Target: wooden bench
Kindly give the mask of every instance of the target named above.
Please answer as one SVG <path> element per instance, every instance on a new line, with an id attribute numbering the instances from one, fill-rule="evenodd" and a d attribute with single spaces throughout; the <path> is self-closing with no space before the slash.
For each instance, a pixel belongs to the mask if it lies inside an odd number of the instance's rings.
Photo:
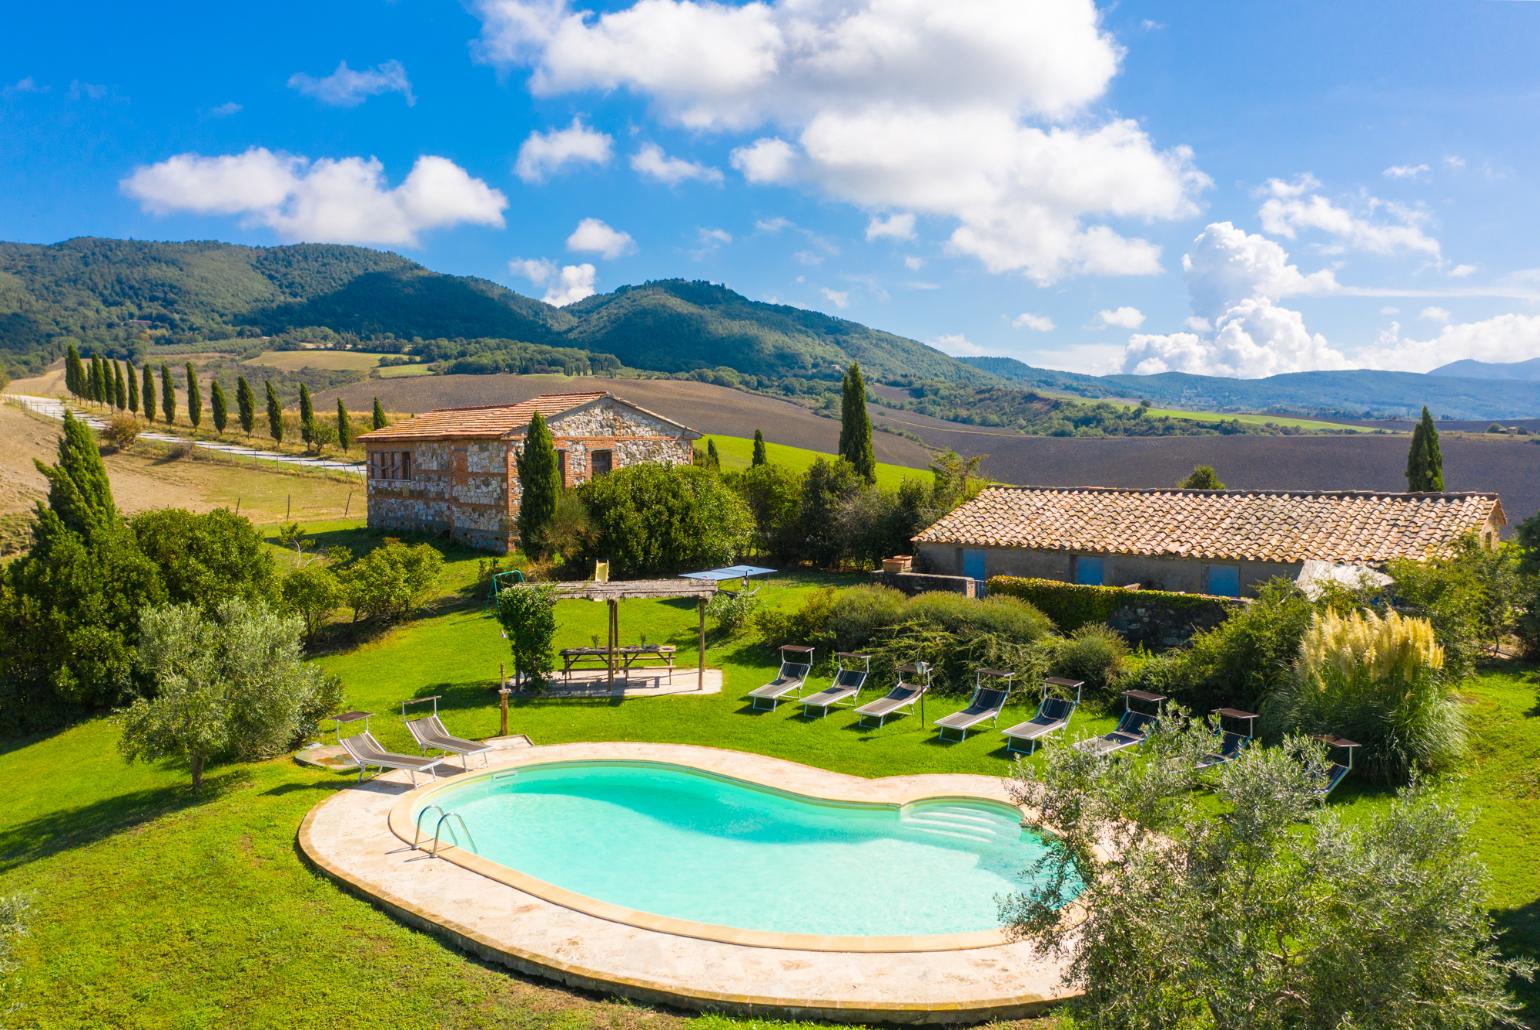
<path id="1" fill-rule="evenodd" d="M 614 655 L 617 667 L 621 672 L 628 672 L 635 666 L 644 666 L 648 663 L 656 663 L 667 668 L 668 682 L 671 683 L 676 649 L 675 645 L 632 645 L 615 648 Z M 563 648 L 559 653 L 563 661 L 563 677 L 570 680 L 570 673 L 578 668 L 609 668 L 611 657 L 610 649 L 602 647 Z"/>

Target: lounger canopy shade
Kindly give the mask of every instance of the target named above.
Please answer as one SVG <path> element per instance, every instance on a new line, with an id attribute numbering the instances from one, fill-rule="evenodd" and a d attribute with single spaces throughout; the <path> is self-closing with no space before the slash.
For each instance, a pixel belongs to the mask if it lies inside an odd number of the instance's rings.
<path id="1" fill-rule="evenodd" d="M 836 652 L 837 668 L 830 686 L 814 694 L 800 698 L 804 714 L 809 714 L 814 707 L 820 710 L 820 717 L 826 717 L 830 708 L 855 705 L 869 675 L 870 665 L 870 656 L 851 652 Z"/>
<path id="2" fill-rule="evenodd" d="M 957 732 L 959 741 L 965 739 L 968 730 L 986 721 L 997 725 L 998 718 L 1009 698 L 1015 673 L 1005 670 L 979 667 L 976 671 L 975 689 L 968 705 L 962 710 L 943 717 L 935 722 L 940 737 L 945 740 L 948 730 Z"/>
<path id="3" fill-rule="evenodd" d="M 921 718 L 924 719 L 923 710 L 924 696 L 929 690 L 931 679 L 931 667 L 925 662 L 899 664 L 895 669 L 896 679 L 894 687 L 885 695 L 857 708 L 858 723 L 874 717 L 880 727 L 888 716 L 913 707 L 917 701 L 921 706 Z"/>
<path id="4" fill-rule="evenodd" d="M 1142 744 L 1149 731 L 1159 720 L 1166 697 L 1146 691 L 1128 690 L 1122 693 L 1125 707 L 1116 727 L 1108 733 L 1078 741 L 1075 745 L 1077 749 L 1099 755 L 1108 755 Z"/>
<path id="5" fill-rule="evenodd" d="M 1211 714 L 1214 734 L 1219 743 L 1218 748 L 1205 754 L 1197 763 L 1197 768 L 1201 770 L 1225 763 L 1238 757 L 1242 750 L 1249 745 L 1255 737 L 1255 722 L 1259 717 L 1258 713 L 1227 707 L 1213 709 Z"/>
<path id="6" fill-rule="evenodd" d="M 780 647 L 781 658 L 780 667 L 776 678 L 770 682 L 749 692 L 751 708 L 760 709 L 762 702 L 768 701 L 771 711 L 777 706 L 778 702 L 794 692 L 799 700 L 813 664 L 814 649 L 808 645 L 787 645 Z"/>
<path id="7" fill-rule="evenodd" d="M 334 717 L 337 727 L 338 742 L 358 766 L 360 783 L 364 778 L 369 767 L 403 770 L 408 771 L 415 788 L 417 772 L 427 772 L 431 778 L 436 778 L 436 767 L 444 760 L 443 756 L 431 758 L 407 755 L 389 751 L 380 744 L 369 729 L 368 722 L 371 717 L 370 712 L 352 711 Z M 355 734 L 343 736 L 342 726 L 359 721 L 364 723 L 363 728 Z"/>
<path id="8" fill-rule="evenodd" d="M 1033 718 L 1003 730 L 1009 752 L 1031 754 L 1042 738 L 1065 729 L 1081 700 L 1084 682 L 1058 677 L 1046 677 L 1043 683 L 1040 704 Z"/>
<path id="9" fill-rule="evenodd" d="M 720 582 L 735 579 L 742 579 L 746 581 L 749 577 L 772 574 L 778 570 L 750 565 L 734 565 L 727 567 L 683 574 L 684 578 L 694 579 L 715 582 Z"/>
<path id="10" fill-rule="evenodd" d="M 439 694 L 402 702 L 402 713 L 408 729 L 424 754 L 431 750 L 441 751 L 461 756 L 463 770 L 468 771 L 468 759 L 472 756 L 480 756 L 483 765 L 487 764 L 492 747 L 486 744 L 457 737 L 448 731 L 438 713 Z M 408 716 L 407 707 L 432 703 L 432 713 L 414 718 Z"/>

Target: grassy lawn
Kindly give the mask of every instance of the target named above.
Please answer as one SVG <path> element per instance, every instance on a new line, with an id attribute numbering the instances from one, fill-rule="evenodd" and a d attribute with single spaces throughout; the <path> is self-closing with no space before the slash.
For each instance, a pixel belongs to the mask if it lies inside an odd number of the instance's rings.
<path id="1" fill-rule="evenodd" d="M 431 366 L 425 363 L 413 363 L 396 365 L 379 366 L 375 374 L 378 378 L 387 379 L 432 375 Z"/>
<path id="2" fill-rule="evenodd" d="M 244 363 L 292 371 L 304 368 L 350 371 L 368 371 L 377 367 L 386 354 L 349 350 L 312 349 L 264 351 Z"/>
<path id="3" fill-rule="evenodd" d="M 1237 421 L 1244 424 L 1259 425 L 1273 425 L 1315 431 L 1346 433 L 1359 433 L 1374 432 L 1372 428 L 1343 423 L 1281 415 L 1193 411 L 1179 409 L 1151 408 L 1147 413 L 1152 416 L 1165 417 L 1201 422 L 1212 422 Z"/>
<path id="4" fill-rule="evenodd" d="M 750 467 L 753 451 L 753 439 L 749 438 L 708 434 L 697 446 L 704 450 L 706 440 L 715 441 L 724 471 Z M 804 471 L 819 458 L 832 458 L 830 454 L 766 441 L 767 455 L 770 462 L 784 466 L 798 472 Z M 929 483 L 932 474 L 927 470 L 878 462 L 876 472 L 878 486 L 895 489 L 904 479 L 917 478 Z"/>
<path id="5" fill-rule="evenodd" d="M 0 892 L 29 892 L 38 911 L 32 934 L 22 942 L 19 1025 L 137 1026 L 314 1025 L 721 1028 L 754 1025 L 713 1017 L 693 1018 L 574 993 L 485 966 L 395 922 L 312 873 L 297 856 L 293 838 L 305 811 L 352 778 L 303 768 L 288 759 L 218 769 L 203 797 L 189 796 L 179 769 L 122 763 L 110 721 L 95 720 L 47 737 L 0 743 L 0 783 L 7 784 L 8 804 L 0 809 Z M 750 715 L 740 697 L 772 674 L 772 656 L 750 639 L 712 640 L 707 660 L 726 674 L 723 694 L 632 700 L 521 700 L 509 721 L 540 744 L 579 740 L 655 740 L 744 749 L 867 777 L 929 770 L 1003 774 L 1009 769 L 993 732 L 941 745 L 916 717 L 873 730 L 858 730 L 849 711 L 805 723 L 792 707 Z M 387 745 L 411 744 L 397 715 L 402 698 L 442 693 L 447 724 L 461 734 L 485 737 L 499 728 L 494 683 L 507 648 L 477 595 L 474 554 L 451 552 L 438 607 L 421 619 L 319 660 L 347 683 L 347 705 L 377 712 L 376 730 Z M 1512 948 L 1535 953 L 1540 939 L 1540 709 L 1537 670 L 1512 666 L 1488 672 L 1470 685 L 1472 760 L 1461 794 L 1478 814 L 1476 842 L 1494 877 L 1494 902 Z M 620 615 L 625 641 L 671 642 L 692 654 L 695 612 L 685 603 L 625 602 Z M 604 628 L 604 606 L 572 600 L 559 605 L 559 646 L 586 644 Z M 763 585 L 767 604 L 790 605 L 838 577 L 776 576 Z M 1348 781 L 1331 803 L 1365 815 L 1384 804 L 1387 793 Z M 314 527 L 318 543 L 366 544 L 371 536 L 344 522 Z M 1072 735 L 1111 724 L 1098 712 L 1077 716 Z M 929 720 L 961 704 L 953 698 L 928 704 Z"/>

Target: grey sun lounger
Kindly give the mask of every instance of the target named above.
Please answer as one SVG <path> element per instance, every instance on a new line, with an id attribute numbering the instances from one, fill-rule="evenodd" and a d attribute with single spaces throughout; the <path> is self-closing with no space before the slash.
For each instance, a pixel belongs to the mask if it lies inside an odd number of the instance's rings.
<path id="1" fill-rule="evenodd" d="M 1003 730 L 1009 752 L 1031 754 L 1043 737 L 1065 730 L 1080 701 L 1083 682 L 1055 677 L 1046 677 L 1042 697 L 1037 713 L 1030 719 Z M 1073 689 L 1074 699 L 1063 696 L 1050 696 L 1050 687 L 1066 694 Z"/>
<path id="2" fill-rule="evenodd" d="M 1142 744 L 1151 728 L 1158 722 L 1161 707 L 1166 700 L 1164 696 L 1137 690 L 1124 691 L 1125 709 L 1116 727 L 1108 733 L 1079 741 L 1075 744 L 1076 749 L 1098 755 L 1108 755 Z M 1135 707 L 1135 702 L 1148 706 L 1152 711 L 1142 711 Z"/>
<path id="3" fill-rule="evenodd" d="M 929 688 L 930 668 L 925 662 L 897 666 L 897 683 L 887 694 L 855 709 L 859 717 L 858 723 L 870 718 L 876 718 L 880 727 L 885 721 L 886 717 L 911 708 Z"/>
<path id="4" fill-rule="evenodd" d="M 1218 708 L 1211 713 L 1215 718 L 1214 734 L 1219 741 L 1219 748 L 1206 754 L 1197 762 L 1197 768 L 1201 770 L 1224 764 L 1235 759 L 1245 747 L 1249 746 L 1255 736 L 1254 726 L 1259 714 L 1232 708 Z M 1245 726 L 1244 730 L 1232 727 Z"/>
<path id="5" fill-rule="evenodd" d="M 1318 794 L 1323 802 L 1348 774 L 1353 769 L 1353 752 L 1361 746 L 1356 742 L 1342 738 L 1325 735 L 1319 735 L 1316 739 L 1326 744 L 1334 757 L 1339 752 L 1345 756 L 1345 762 L 1333 759 L 1328 766 L 1326 783 L 1318 789 Z"/>
<path id="6" fill-rule="evenodd" d="M 460 756 L 462 760 L 462 768 L 468 771 L 468 757 L 480 755 L 485 765 L 493 748 L 488 744 L 457 737 L 447 730 L 437 711 L 437 702 L 441 697 L 437 695 L 403 702 L 402 709 L 407 728 L 423 751 L 437 750 Z M 407 706 L 432 702 L 433 708 L 431 714 L 413 719 L 405 718 Z"/>
<path id="7" fill-rule="evenodd" d="M 793 693 L 799 698 L 813 663 L 813 648 L 801 645 L 785 645 L 780 648 L 781 662 L 777 676 L 773 681 L 748 692 L 752 708 L 759 709 L 762 701 L 768 701 L 772 711 L 786 695 Z"/>
<path id="8" fill-rule="evenodd" d="M 868 655 L 840 651 L 837 655 L 837 669 L 832 685 L 816 693 L 800 698 L 804 716 L 809 715 L 814 708 L 820 709 L 822 717 L 826 717 L 831 707 L 854 706 L 869 674 L 870 659 Z"/>
<path id="9" fill-rule="evenodd" d="M 1003 670 L 981 668 L 976 671 L 976 686 L 968 706 L 961 710 L 935 721 L 940 738 L 945 739 L 949 730 L 958 733 L 958 741 L 965 740 L 968 730 L 987 721 L 997 723 L 999 715 L 1007 703 L 1014 674 Z M 998 683 L 1003 681 L 1004 686 L 986 686 L 986 680 Z"/>
<path id="10" fill-rule="evenodd" d="M 339 743 L 359 767 L 359 782 L 363 780 L 369 767 L 408 771 L 414 787 L 417 773 L 426 772 L 432 778 L 436 778 L 435 768 L 445 760 L 443 756 L 432 758 L 414 756 L 388 751 L 381 745 L 368 728 L 369 712 L 349 712 L 337 717 Z M 342 723 L 364 720 L 365 726 L 361 732 L 348 736 L 341 735 Z"/>

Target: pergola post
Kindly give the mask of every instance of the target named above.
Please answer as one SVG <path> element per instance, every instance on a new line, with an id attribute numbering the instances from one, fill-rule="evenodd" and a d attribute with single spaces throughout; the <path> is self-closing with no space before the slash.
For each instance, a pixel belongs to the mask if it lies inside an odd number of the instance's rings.
<path id="1" fill-rule="evenodd" d="M 704 692 L 704 683 L 706 644 L 706 617 L 707 601 L 706 597 L 699 597 L 698 602 L 698 690 Z"/>
<path id="2" fill-rule="evenodd" d="M 607 600 L 607 610 L 608 621 L 607 630 L 608 639 L 607 656 L 607 680 L 608 688 L 613 692 L 615 676 L 615 654 L 618 643 L 618 601 L 612 598 Z"/>

